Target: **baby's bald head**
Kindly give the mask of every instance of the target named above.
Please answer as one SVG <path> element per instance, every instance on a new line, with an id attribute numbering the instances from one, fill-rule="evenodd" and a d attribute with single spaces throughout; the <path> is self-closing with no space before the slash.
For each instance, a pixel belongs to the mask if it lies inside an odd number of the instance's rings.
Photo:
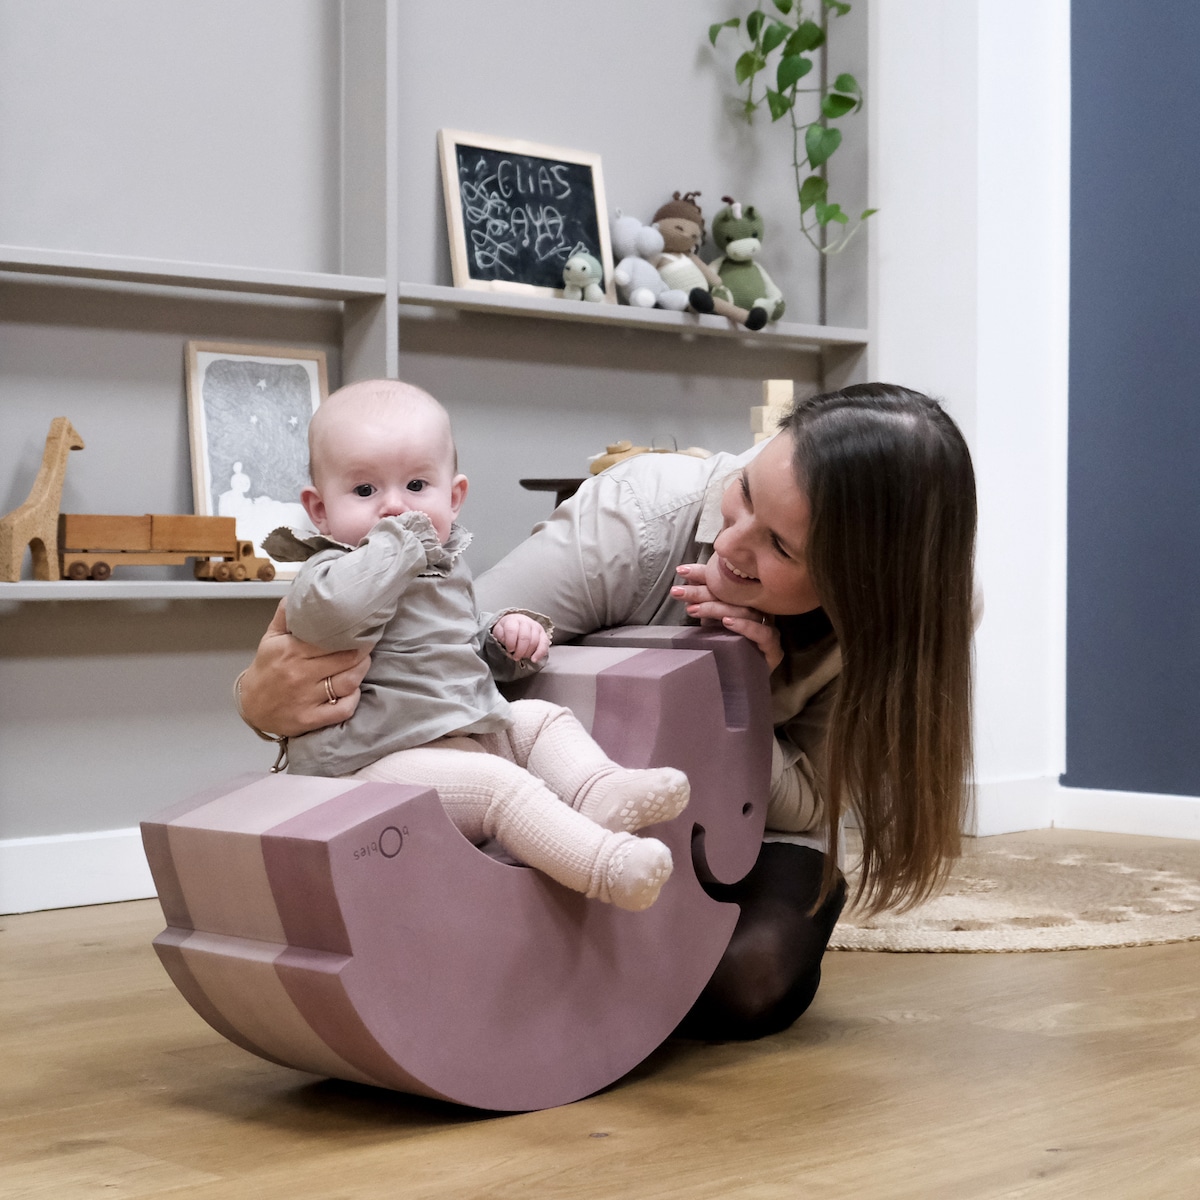
<path id="1" fill-rule="evenodd" d="M 401 381 L 381 379 L 356 382 L 338 389 L 319 405 L 310 422 L 308 436 L 311 478 L 319 485 L 318 476 L 323 472 L 331 434 L 353 425 L 369 426 L 381 423 L 408 426 L 443 448 L 452 474 L 457 472 L 457 455 L 448 415 L 439 401 L 421 388 Z"/>

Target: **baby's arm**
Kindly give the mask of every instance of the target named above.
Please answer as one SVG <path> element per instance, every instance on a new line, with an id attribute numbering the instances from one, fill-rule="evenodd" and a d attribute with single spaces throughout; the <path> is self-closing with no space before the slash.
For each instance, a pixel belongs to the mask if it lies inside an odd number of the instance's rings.
<path id="1" fill-rule="evenodd" d="M 303 641 L 330 650 L 373 648 L 384 625 L 394 616 L 407 585 L 427 566 L 427 552 L 440 544 L 430 521 L 423 513 L 411 512 L 379 521 L 361 545 L 351 551 L 323 550 L 306 562 L 292 584 L 287 600 L 288 631 Z"/>
<path id="2" fill-rule="evenodd" d="M 497 613 L 481 613 L 479 635 L 476 646 L 497 682 L 509 682 L 527 677 L 545 667 L 555 628 L 549 618 L 529 610 L 507 609 Z"/>

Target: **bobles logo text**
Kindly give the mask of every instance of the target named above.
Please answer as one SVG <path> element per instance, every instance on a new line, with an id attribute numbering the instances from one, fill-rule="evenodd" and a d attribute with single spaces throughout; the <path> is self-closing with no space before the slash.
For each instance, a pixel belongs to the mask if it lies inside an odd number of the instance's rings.
<path id="1" fill-rule="evenodd" d="M 370 843 L 354 850 L 353 854 L 354 860 L 362 860 L 377 855 L 387 858 L 395 858 L 400 852 L 404 844 L 404 840 L 408 833 L 407 827 L 400 828 L 393 825 L 388 825 Z"/>

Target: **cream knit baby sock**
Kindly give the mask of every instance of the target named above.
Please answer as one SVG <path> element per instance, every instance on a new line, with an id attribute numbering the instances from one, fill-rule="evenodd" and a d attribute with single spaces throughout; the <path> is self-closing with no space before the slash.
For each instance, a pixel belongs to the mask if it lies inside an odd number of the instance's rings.
<path id="1" fill-rule="evenodd" d="M 572 806 L 579 812 L 604 828 L 616 831 L 632 832 L 674 818 L 686 807 L 690 796 L 690 785 L 685 773 L 673 768 L 628 769 L 613 765 L 597 773 L 576 792 Z"/>
<path id="2" fill-rule="evenodd" d="M 586 895 L 629 911 L 641 911 L 648 908 L 656 901 L 663 885 L 672 873 L 673 863 L 669 848 L 657 839 L 636 837 L 618 832 L 614 837 L 610 853 L 602 855 L 593 874 L 593 883 Z"/>

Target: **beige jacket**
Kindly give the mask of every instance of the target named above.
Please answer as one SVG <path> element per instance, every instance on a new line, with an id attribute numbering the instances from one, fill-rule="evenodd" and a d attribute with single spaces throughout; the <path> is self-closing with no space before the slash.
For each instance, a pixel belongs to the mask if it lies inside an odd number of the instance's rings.
<path id="1" fill-rule="evenodd" d="M 522 544 L 475 581 L 481 608 L 521 607 L 544 613 L 553 621 L 559 643 L 599 629 L 623 625 L 692 624 L 680 602 L 670 597 L 677 565 L 708 560 L 721 525 L 720 502 L 725 484 L 762 446 L 738 456 L 724 453 L 705 459 L 673 454 L 648 454 L 629 459 L 590 479 Z M 840 670 L 840 654 L 831 634 L 793 656 L 790 683 L 778 669 L 772 677 L 773 715 L 776 735 L 767 823 L 770 830 L 801 833 L 816 826 L 821 810 L 817 765 L 829 717 L 833 682 Z"/>

